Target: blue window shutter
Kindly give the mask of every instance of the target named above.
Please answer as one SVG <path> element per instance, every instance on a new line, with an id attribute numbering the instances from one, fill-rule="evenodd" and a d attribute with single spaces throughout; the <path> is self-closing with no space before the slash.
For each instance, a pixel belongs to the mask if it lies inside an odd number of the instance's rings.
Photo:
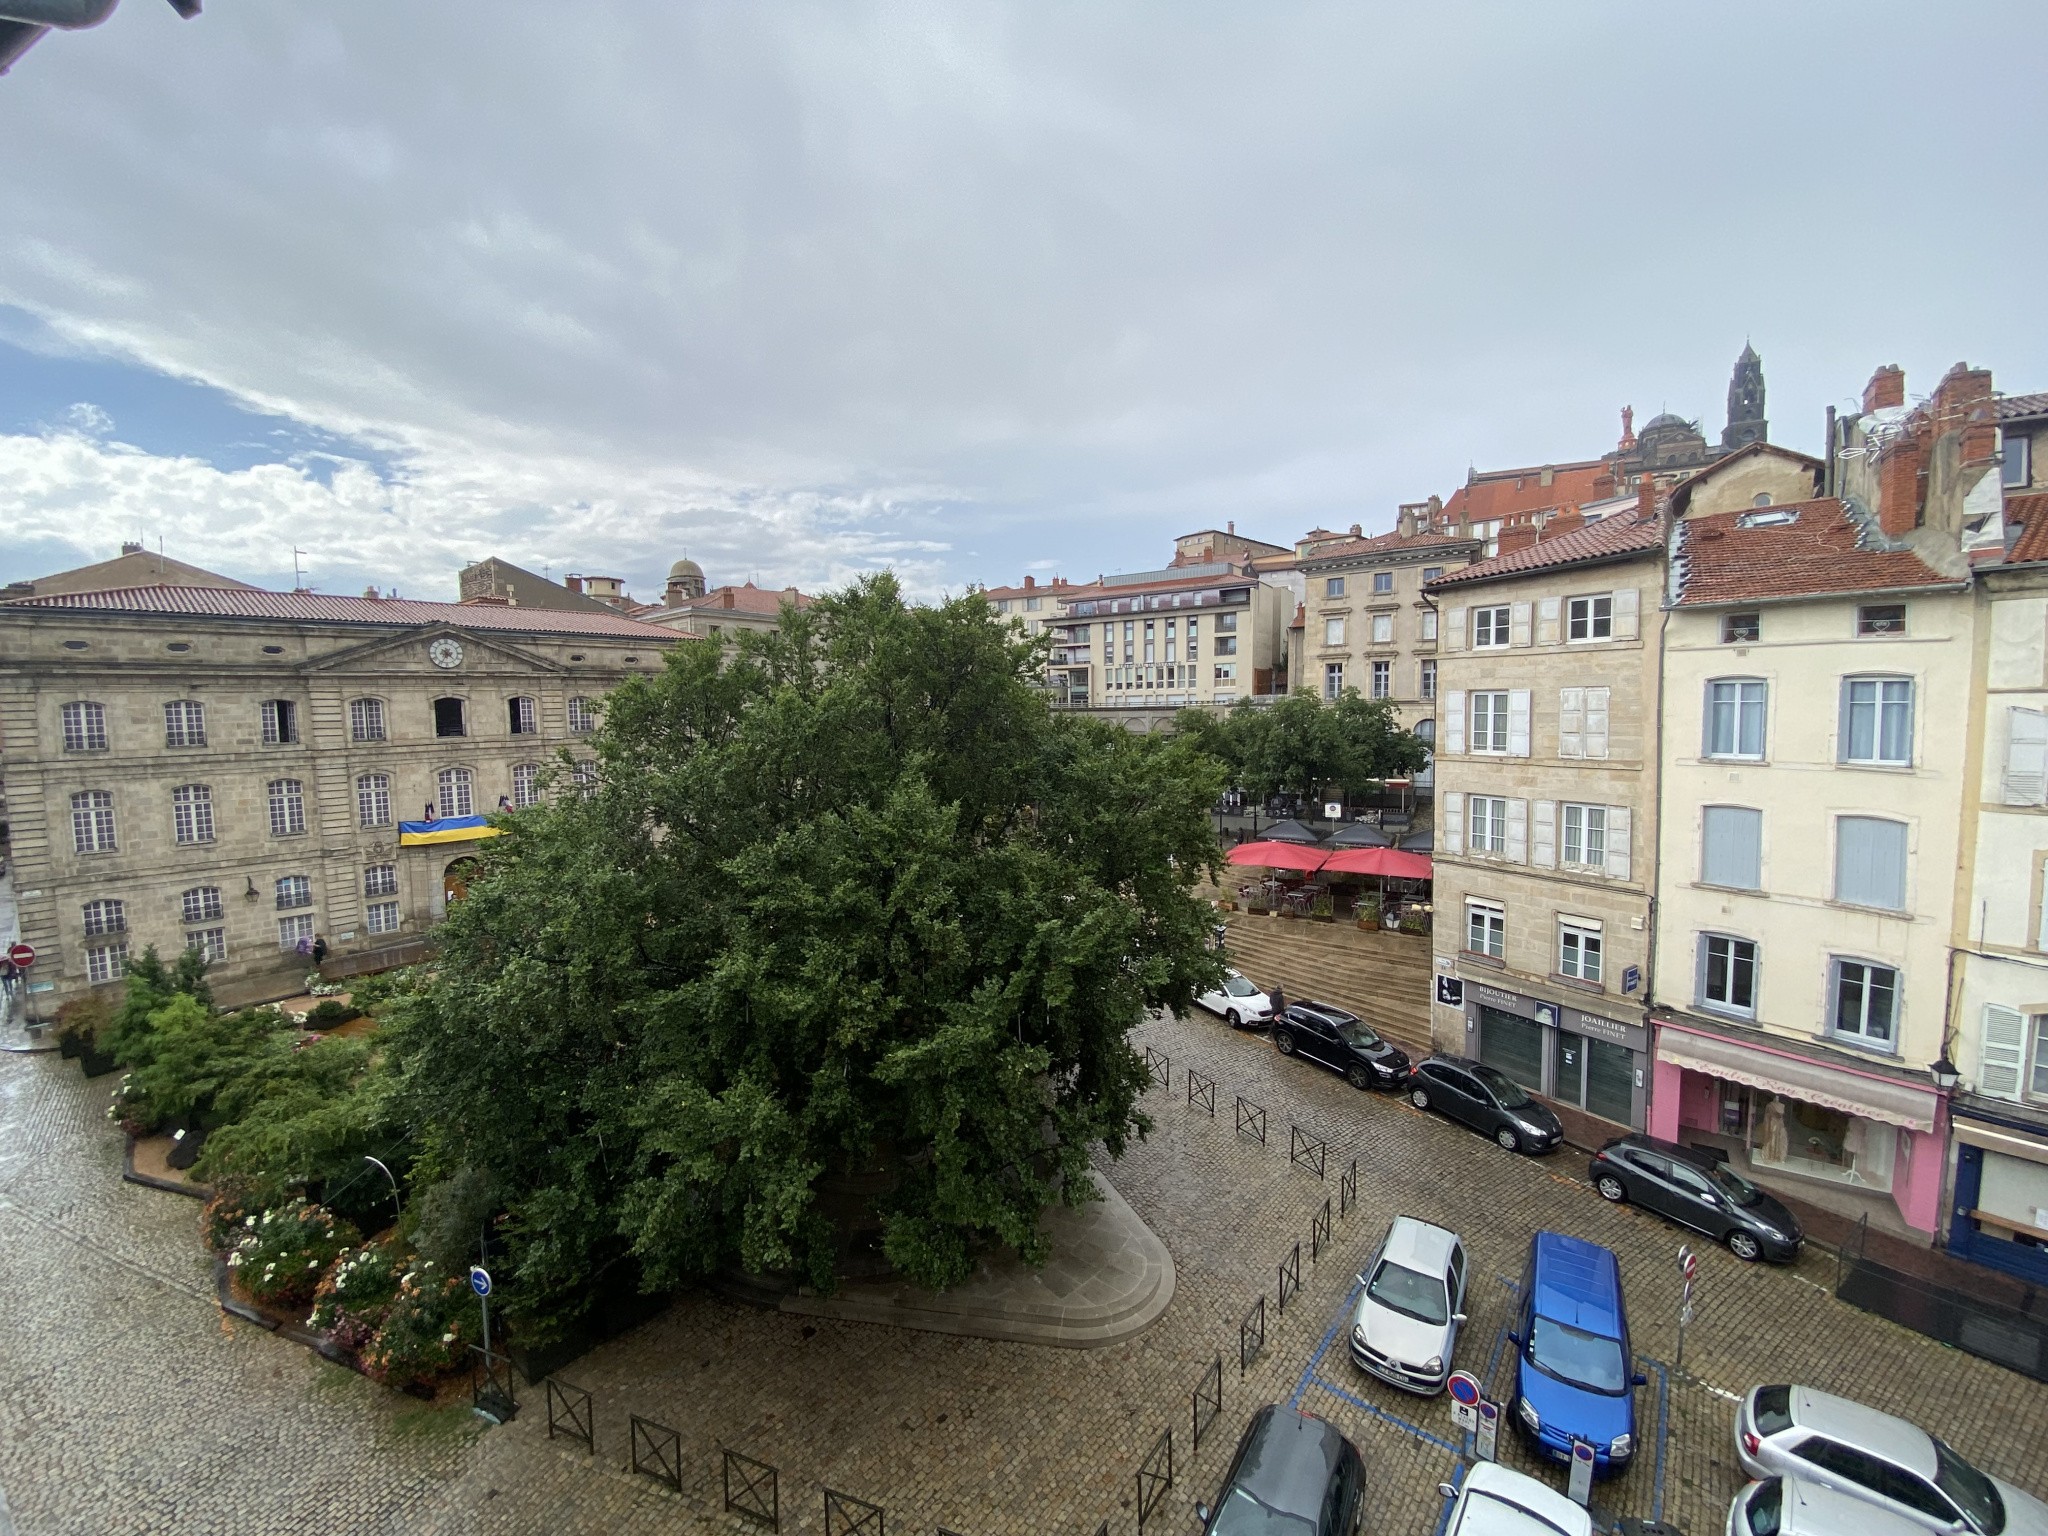
<path id="1" fill-rule="evenodd" d="M 1907 827 L 1904 823 L 1876 818 L 1845 816 L 1837 819 L 1836 899 L 1841 902 L 1901 911 L 1905 905 Z"/>

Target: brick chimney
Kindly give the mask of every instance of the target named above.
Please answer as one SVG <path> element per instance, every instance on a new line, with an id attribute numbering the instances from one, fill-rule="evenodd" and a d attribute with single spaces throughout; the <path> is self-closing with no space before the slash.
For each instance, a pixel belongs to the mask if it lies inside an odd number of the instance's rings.
<path id="1" fill-rule="evenodd" d="M 1024 578 L 1023 585 L 1026 589 L 1031 589 L 1035 587 L 1035 578 L 1031 575 L 1027 574 Z"/>
<path id="2" fill-rule="evenodd" d="M 563 584 L 569 591 L 580 594 L 583 592 L 583 578 L 578 574 L 567 574 L 563 579 Z"/>
<path id="3" fill-rule="evenodd" d="M 1534 524 L 1524 523 L 1514 526 L 1501 528 L 1497 540 L 1497 554 L 1502 556 L 1533 546 L 1538 542 L 1540 531 Z"/>
<path id="4" fill-rule="evenodd" d="M 1941 380 L 1928 407 L 1936 435 L 1952 432 L 1964 434 L 1959 456 L 1964 464 L 1987 463 L 1997 451 L 1997 437 L 1992 406 L 1993 388 L 1991 371 L 1972 368 L 1960 361 Z"/>
<path id="5" fill-rule="evenodd" d="M 1903 406 L 1905 402 L 1905 373 L 1898 365 L 1883 365 L 1874 372 L 1864 392 L 1862 406 L 1863 412 L 1867 414 L 1876 410 Z"/>
<path id="6" fill-rule="evenodd" d="M 1644 522 L 1654 520 L 1657 510 L 1657 493 L 1654 476 L 1646 470 L 1639 477 L 1637 488 L 1637 521 Z"/>

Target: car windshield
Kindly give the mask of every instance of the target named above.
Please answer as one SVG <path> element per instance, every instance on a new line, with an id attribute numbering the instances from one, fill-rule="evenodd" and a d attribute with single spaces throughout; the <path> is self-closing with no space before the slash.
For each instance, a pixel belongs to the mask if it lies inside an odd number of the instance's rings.
<path id="1" fill-rule="evenodd" d="M 1628 1375 L 1620 1343 L 1540 1316 L 1533 1321 L 1527 1357 L 1545 1373 L 1563 1381 L 1609 1395 L 1619 1395 L 1628 1389 Z"/>
<path id="2" fill-rule="evenodd" d="M 1368 1296 L 1383 1306 L 1424 1323 L 1439 1325 L 1447 1321 L 1449 1315 L 1443 1278 L 1408 1269 L 1388 1260 L 1381 1260 L 1367 1289 Z"/>
<path id="3" fill-rule="evenodd" d="M 1368 1026 L 1360 1022 L 1341 1022 L 1336 1025 L 1338 1035 L 1347 1043 L 1354 1046 L 1370 1049 L 1378 1046 L 1382 1043 L 1381 1038 Z"/>
<path id="4" fill-rule="evenodd" d="M 1712 1163 L 1704 1170 L 1705 1176 L 1713 1186 L 1739 1206 L 1746 1207 L 1756 1205 L 1762 1196 L 1756 1186 L 1719 1163 Z"/>
<path id="5" fill-rule="evenodd" d="M 1491 1091 L 1502 1108 L 1511 1109 L 1525 1106 L 1531 1102 L 1529 1095 L 1517 1084 L 1493 1067 L 1485 1065 L 1479 1065 L 1472 1068 L 1473 1075 L 1487 1088 Z"/>
<path id="6" fill-rule="evenodd" d="M 1307 1518 L 1273 1509 L 1262 1503 L 1246 1490 L 1240 1487 L 1231 1489 L 1224 1497 L 1208 1529 L 1208 1536 L 1315 1536 L 1315 1523 Z"/>
<path id="7" fill-rule="evenodd" d="M 1233 975 L 1226 979 L 1224 990 L 1228 995 L 1236 997 L 1250 997 L 1258 995 L 1259 989 L 1243 976 Z"/>
<path id="8" fill-rule="evenodd" d="M 2005 1527 L 2005 1514 L 2002 1499 L 1990 1479 L 1967 1462 L 1938 1438 L 1933 1441 L 1936 1449 L 1936 1484 L 1978 1528 L 1989 1536 L 1997 1536 Z"/>
<path id="9" fill-rule="evenodd" d="M 1475 1490 L 1469 1499 L 1457 1529 L 1462 1533 L 1467 1525 L 1490 1536 L 1563 1536 L 1562 1528 L 1530 1508 L 1484 1490 Z"/>

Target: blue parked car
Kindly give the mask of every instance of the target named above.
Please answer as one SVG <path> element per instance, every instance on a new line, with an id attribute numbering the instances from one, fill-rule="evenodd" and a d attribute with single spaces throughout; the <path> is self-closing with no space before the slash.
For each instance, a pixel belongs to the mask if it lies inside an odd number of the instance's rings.
<path id="1" fill-rule="evenodd" d="M 1634 1371 L 1618 1264 L 1611 1250 L 1559 1233 L 1543 1231 L 1534 1236 L 1523 1278 L 1517 1326 L 1509 1336 L 1517 1351 L 1512 1417 L 1535 1452 L 1568 1465 L 1575 1440 L 1593 1446 L 1596 1476 L 1624 1470 L 1637 1446 L 1633 1389 L 1646 1381 Z"/>

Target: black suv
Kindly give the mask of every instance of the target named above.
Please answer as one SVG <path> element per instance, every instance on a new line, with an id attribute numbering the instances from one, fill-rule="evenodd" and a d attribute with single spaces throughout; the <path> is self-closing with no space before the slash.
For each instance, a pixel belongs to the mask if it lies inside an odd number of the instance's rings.
<path id="1" fill-rule="evenodd" d="M 1633 1202 L 1725 1243 L 1739 1259 L 1791 1262 L 1797 1258 L 1804 1235 L 1794 1215 L 1780 1202 L 1730 1170 L 1715 1152 L 1698 1150 L 1635 1133 L 1607 1143 L 1590 1161 L 1588 1175 L 1596 1190 L 1611 1203 Z"/>
<path id="2" fill-rule="evenodd" d="M 1495 1067 L 1460 1057 L 1433 1055 L 1416 1067 L 1407 1082 L 1409 1100 L 1419 1109 L 1434 1109 L 1489 1136 L 1507 1150 L 1534 1154 L 1551 1151 L 1562 1142 L 1562 1125 L 1556 1114 Z"/>
<path id="3" fill-rule="evenodd" d="M 1272 1023 L 1272 1035 L 1276 1047 L 1283 1055 L 1298 1056 L 1326 1065 L 1342 1073 L 1356 1089 L 1399 1088 L 1407 1079 L 1411 1061 L 1403 1051 L 1386 1041 L 1355 1015 L 1329 1004 L 1307 1001 L 1288 1006 Z"/>
<path id="4" fill-rule="evenodd" d="M 1196 1513 L 1207 1536 L 1239 1536 L 1243 1533 L 1295 1532 L 1295 1536 L 1352 1536 L 1361 1526 L 1366 1476 L 1359 1451 L 1334 1425 L 1314 1415 L 1276 1404 L 1257 1410 L 1244 1432 L 1213 1506 L 1197 1505 Z"/>

